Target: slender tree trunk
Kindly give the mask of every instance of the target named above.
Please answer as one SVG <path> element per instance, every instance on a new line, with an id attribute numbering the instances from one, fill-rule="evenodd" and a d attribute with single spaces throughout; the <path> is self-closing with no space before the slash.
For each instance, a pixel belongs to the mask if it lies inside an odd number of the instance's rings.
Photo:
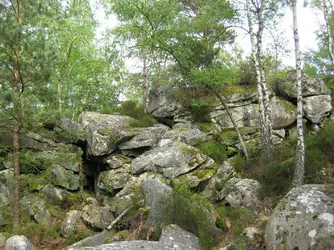
<path id="1" fill-rule="evenodd" d="M 146 52 L 144 52 L 143 61 L 143 106 L 145 114 L 147 111 L 147 107 L 146 109 L 147 105 L 147 57 Z"/>
<path id="2" fill-rule="evenodd" d="M 328 39 L 328 50 L 330 57 L 332 65 L 332 70 L 334 70 L 334 60 L 333 45 L 333 41 L 331 29 L 330 24 L 330 20 L 332 17 L 332 8 L 327 5 L 326 0 L 323 0 L 323 10 L 326 27 L 327 31 Z"/>
<path id="3" fill-rule="evenodd" d="M 297 99 L 297 133 L 298 137 L 297 139 L 296 162 L 296 166 L 294 174 L 293 184 L 294 188 L 303 184 L 304 174 L 305 150 L 304 140 L 303 121 L 303 101 L 302 92 L 301 69 L 301 63 L 300 52 L 299 39 L 297 19 L 297 0 L 292 0 L 293 22 L 294 39 L 295 45 L 296 72 L 296 77 Z"/>
<path id="4" fill-rule="evenodd" d="M 263 19 L 263 4 L 261 1 L 261 6 L 257 7 L 255 15 L 257 16 L 258 22 L 258 30 L 256 35 L 254 30 L 253 25 L 251 10 L 251 5 L 250 0 L 247 0 L 247 15 L 251 41 L 252 57 L 255 67 L 257 82 L 258 97 L 259 107 L 260 123 L 261 131 L 262 155 L 264 159 L 268 158 L 271 152 L 273 147 L 272 140 L 272 118 L 270 102 L 269 93 L 267 86 L 265 73 L 264 68 L 262 61 L 262 38 L 264 26 Z"/>
<path id="5" fill-rule="evenodd" d="M 20 144 L 19 140 L 20 126 L 20 98 L 18 94 L 19 90 L 18 86 L 19 84 L 19 41 L 20 37 L 19 36 L 21 20 L 20 11 L 20 1 L 18 0 L 16 2 L 15 10 L 17 19 L 17 32 L 16 30 L 17 39 L 16 43 L 14 47 L 13 68 L 13 81 L 12 85 L 13 101 L 13 115 L 14 121 L 12 134 L 13 138 L 13 145 L 12 149 L 14 158 L 13 159 L 14 181 L 14 189 L 12 205 L 13 219 L 13 229 L 14 233 L 18 228 L 20 223 L 20 173 L 19 150 Z"/>
<path id="6" fill-rule="evenodd" d="M 242 137 L 237 125 L 230 111 L 223 98 L 215 88 L 211 86 L 207 85 L 204 86 L 208 89 L 218 98 L 225 109 L 233 125 L 234 129 L 238 136 L 239 141 L 241 145 L 242 150 L 245 156 L 247 161 L 249 160 L 248 152 Z"/>
<path id="7" fill-rule="evenodd" d="M 61 79 L 59 79 L 58 84 L 58 109 L 60 115 L 62 112 L 62 84 Z"/>

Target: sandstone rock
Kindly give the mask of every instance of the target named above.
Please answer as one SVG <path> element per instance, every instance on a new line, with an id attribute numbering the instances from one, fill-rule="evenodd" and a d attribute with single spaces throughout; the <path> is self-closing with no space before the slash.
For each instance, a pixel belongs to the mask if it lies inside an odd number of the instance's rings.
<path id="1" fill-rule="evenodd" d="M 25 236 L 21 235 L 21 236 L 16 235 L 11 237 L 6 241 L 6 242 L 4 250 L 35 250 L 34 246 L 33 246 Z"/>
<path id="2" fill-rule="evenodd" d="M 55 187 L 49 184 L 45 185 L 40 191 L 40 192 L 44 194 L 44 197 L 49 203 L 57 205 L 64 201 L 66 199 L 72 194 L 66 191 Z"/>
<path id="3" fill-rule="evenodd" d="M 101 172 L 101 173 L 98 179 L 98 187 L 102 190 L 112 193 L 114 189 L 119 189 L 124 187 L 130 179 L 131 177 L 130 170 L 130 166 L 126 163 L 123 167 L 106 171 Z"/>
<path id="4" fill-rule="evenodd" d="M 332 109 L 331 100 L 331 96 L 329 95 L 320 95 L 316 96 L 311 96 L 303 98 L 303 104 L 304 116 L 313 123 L 318 123 L 322 121 L 323 119 L 327 117 Z"/>
<path id="5" fill-rule="evenodd" d="M 149 148 L 155 145 L 165 132 L 166 132 L 170 129 L 166 126 L 159 126 L 155 127 L 141 128 L 136 129 L 137 133 L 134 137 L 119 144 L 118 147 L 122 150 L 126 150 L 133 149 L 142 148 L 144 147 Z"/>
<path id="6" fill-rule="evenodd" d="M 105 157 L 103 157 L 104 160 L 108 165 L 111 169 L 114 169 L 122 167 L 125 164 L 129 164 L 131 162 L 131 158 L 129 158 L 121 154 L 117 154 L 115 155 L 109 155 Z"/>
<path id="7" fill-rule="evenodd" d="M 195 145 L 202 142 L 206 140 L 207 138 L 206 134 L 197 128 L 193 128 L 189 129 L 185 128 L 180 128 L 178 129 L 174 129 L 165 133 L 163 136 L 164 139 L 171 139 L 175 141 L 178 141 L 186 143 L 190 145 Z"/>
<path id="8" fill-rule="evenodd" d="M 137 174 L 148 171 L 154 172 L 161 173 L 167 178 L 174 178 L 180 175 L 187 173 L 196 168 L 206 160 L 207 156 L 203 154 L 200 150 L 184 143 L 180 142 L 174 142 L 168 144 L 164 146 L 158 147 L 146 152 L 138 157 L 132 161 L 131 166 L 131 170 L 133 174 Z"/>
<path id="9" fill-rule="evenodd" d="M 93 227 L 96 228 L 103 229 L 107 229 L 107 228 L 114 219 L 111 209 L 108 207 L 102 207 L 91 204 L 90 205 L 86 205 L 82 210 L 82 214 L 81 215 L 82 219 Z"/>
<path id="10" fill-rule="evenodd" d="M 92 112 L 83 112 L 79 117 L 79 122 L 81 130 L 87 134 L 87 141 L 88 145 L 87 150 L 88 155 L 96 156 L 100 156 L 107 155 L 114 151 L 116 147 L 116 145 L 134 136 L 135 135 L 131 129 L 129 123 L 135 119 L 127 116 L 116 115 L 112 115 L 100 114 Z"/>
<path id="11" fill-rule="evenodd" d="M 202 249 L 199 244 L 198 238 L 191 233 L 188 232 L 176 225 L 171 224 L 167 226 L 162 229 L 162 234 L 159 241 L 145 241 L 141 240 L 131 241 L 123 241 L 111 243 L 93 247 L 70 247 L 66 250 L 143 250 L 141 249 L 150 250 L 200 250 Z"/>
<path id="12" fill-rule="evenodd" d="M 305 185 L 300 187 L 292 189 L 282 200 L 276 207 L 274 212 L 269 219 L 265 231 L 265 240 L 267 249 L 285 249 L 289 250 L 298 249 L 308 249 L 312 250 L 319 249 L 334 249 L 334 185 Z"/>
<path id="13" fill-rule="evenodd" d="M 10 203 L 11 199 L 11 192 L 9 188 L 9 187 L 13 185 L 13 171 L 9 170 L 6 170 L 0 171 L 0 207 L 5 206 L 6 206 Z"/>
<path id="14" fill-rule="evenodd" d="M 72 211 L 67 212 L 64 220 L 61 225 L 61 234 L 65 237 L 66 237 L 74 233 L 77 229 L 81 221 L 81 211 L 74 210 L 70 210 Z"/>
<path id="15" fill-rule="evenodd" d="M 233 207 L 258 208 L 260 201 L 259 202 L 260 195 L 260 191 L 261 187 L 260 183 L 255 180 L 249 179 L 241 179 L 233 178 L 226 182 L 225 186 L 222 191 L 218 195 L 218 199 L 223 200 L 227 203 Z"/>
<path id="16" fill-rule="evenodd" d="M 272 119 L 273 129 L 279 129 L 288 127 L 294 123 L 296 121 L 297 117 L 297 108 L 291 103 L 287 101 L 281 99 L 277 97 L 275 97 L 271 99 L 272 116 Z"/>
<path id="17" fill-rule="evenodd" d="M 330 91 L 323 81 L 319 79 L 310 77 L 305 74 L 303 74 L 302 78 L 302 82 L 303 90 L 302 88 L 303 97 L 321 95 L 330 95 Z M 281 83 L 277 85 L 279 93 L 290 98 L 295 99 L 297 98 L 296 84 L 295 83 L 296 77 L 295 73 L 291 73 L 287 78 L 286 81 L 282 82 Z"/>
<path id="18" fill-rule="evenodd" d="M 53 225 L 54 221 L 47 208 L 46 207 L 44 200 L 35 194 L 32 193 L 25 196 L 21 199 L 21 204 L 22 208 L 26 211 L 28 215 L 34 219 L 37 223 L 42 224 L 49 227 Z"/>
<path id="19" fill-rule="evenodd" d="M 169 211 L 172 204 L 172 189 L 169 187 L 157 181 L 158 180 L 147 179 L 142 183 L 141 187 L 141 191 L 144 197 L 145 203 L 146 205 L 150 206 L 150 209 L 148 217 L 145 224 L 156 226 L 164 222 L 170 221 L 170 215 Z"/>
<path id="20" fill-rule="evenodd" d="M 79 175 L 75 174 L 73 171 L 69 170 L 66 169 L 59 165 L 58 165 L 53 168 L 52 173 L 54 178 L 52 179 L 52 183 L 57 186 L 60 186 L 73 191 L 78 190 L 79 186 Z"/>

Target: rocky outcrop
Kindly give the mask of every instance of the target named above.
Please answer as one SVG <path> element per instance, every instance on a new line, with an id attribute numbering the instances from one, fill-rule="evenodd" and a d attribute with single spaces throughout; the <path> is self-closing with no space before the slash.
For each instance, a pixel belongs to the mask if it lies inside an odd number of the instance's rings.
<path id="1" fill-rule="evenodd" d="M 83 207 L 82 211 L 81 218 L 87 223 L 94 228 L 103 229 L 107 229 L 107 228 L 114 219 L 111 209 L 112 208 L 106 207 L 102 207 L 95 204 L 89 204 Z"/>
<path id="2" fill-rule="evenodd" d="M 196 168 L 200 165 L 206 161 L 207 157 L 198 149 L 186 144 L 182 142 L 176 142 L 168 141 L 166 145 L 161 146 L 148 151 L 136 158 L 131 162 L 131 170 L 133 174 L 137 174 L 149 171 L 153 172 L 160 173 L 167 178 L 174 178 L 183 174 L 185 174 Z"/>
<path id="3" fill-rule="evenodd" d="M 313 123 L 316 124 L 322 121 L 327 117 L 329 116 L 330 112 L 332 109 L 331 101 L 331 96 L 329 95 L 317 95 L 319 96 L 314 96 L 304 97 L 303 100 L 303 106 L 304 116 Z"/>
<path id="4" fill-rule="evenodd" d="M 26 211 L 29 216 L 38 223 L 42 224 L 49 227 L 53 225 L 54 221 L 46 206 L 46 204 L 43 199 L 42 199 L 38 196 L 37 195 L 32 193 L 25 196 L 21 199 L 21 205 L 25 212 Z"/>
<path id="5" fill-rule="evenodd" d="M 286 249 L 290 250 L 297 249 L 334 249 L 334 185 L 305 185 L 300 187 L 292 189 L 282 200 L 277 206 L 274 212 L 271 216 L 266 226 L 265 233 L 266 249 Z"/>
<path id="6" fill-rule="evenodd" d="M 101 172 L 101 173 L 98 179 L 98 186 L 100 190 L 104 190 L 111 193 L 116 189 L 120 189 L 124 187 L 128 182 L 131 178 L 131 172 L 130 165 L 126 164 L 119 168 Z"/>
<path id="7" fill-rule="evenodd" d="M 184 230 L 178 226 L 173 224 L 166 226 L 162 229 L 162 233 L 159 241 L 122 241 L 104 245 L 92 247 L 71 247 L 66 250 L 69 250 L 122 250 L 142 250 L 140 249 L 150 250 L 201 250 L 198 239 L 195 235 Z"/>
<path id="8" fill-rule="evenodd" d="M 82 220 L 81 219 L 82 212 L 77 210 L 72 210 L 67 213 L 65 218 L 61 225 L 61 234 L 66 237 L 67 237 L 72 234 L 75 233 Z"/>
<path id="9" fill-rule="evenodd" d="M 16 235 L 11 237 L 6 241 L 6 242 L 4 250 L 35 250 L 34 246 L 33 246 L 25 236 L 21 235 L 21 236 Z"/>
<path id="10" fill-rule="evenodd" d="M 79 189 L 79 175 L 75 174 L 72 170 L 68 170 L 63 167 L 59 165 L 58 165 L 54 167 L 52 171 L 53 177 L 52 181 L 53 185 L 58 186 L 74 191 Z"/>

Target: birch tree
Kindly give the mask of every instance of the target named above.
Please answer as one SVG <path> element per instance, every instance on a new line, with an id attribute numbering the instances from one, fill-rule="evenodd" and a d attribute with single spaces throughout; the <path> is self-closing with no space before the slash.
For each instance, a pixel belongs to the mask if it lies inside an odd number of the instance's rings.
<path id="1" fill-rule="evenodd" d="M 298 22 L 297 11 L 297 0 L 292 0 L 293 24 L 293 29 L 295 49 L 296 76 L 297 101 L 297 138 L 296 161 L 296 166 L 294 174 L 293 182 L 293 186 L 296 187 L 302 185 L 304 177 L 305 149 L 304 141 L 303 120 L 303 108 L 302 87 L 302 83 L 301 78 L 302 74 L 301 67 L 301 61 L 299 40 L 298 25 L 297 20 Z"/>
<path id="2" fill-rule="evenodd" d="M 272 136 L 272 114 L 270 102 L 270 93 L 268 89 L 264 67 L 263 58 L 263 34 L 265 27 L 265 23 L 268 18 L 268 13 L 264 12 L 272 11 L 277 8 L 277 5 L 273 5 L 271 1 L 266 0 L 256 1 L 246 0 L 246 9 L 248 24 L 249 31 L 251 43 L 252 57 L 255 67 L 257 83 L 258 97 L 259 106 L 260 122 L 261 133 L 262 151 L 262 155 L 264 159 L 269 156 L 271 152 L 273 147 Z M 271 7 L 272 9 L 268 8 Z"/>

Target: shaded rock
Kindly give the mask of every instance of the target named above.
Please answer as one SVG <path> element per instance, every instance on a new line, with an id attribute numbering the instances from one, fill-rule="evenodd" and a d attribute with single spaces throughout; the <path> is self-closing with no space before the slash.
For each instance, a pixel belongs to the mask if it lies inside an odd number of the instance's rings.
<path id="1" fill-rule="evenodd" d="M 272 116 L 272 119 L 273 129 L 279 129 L 288 127 L 294 123 L 296 121 L 297 117 L 297 108 L 291 103 L 287 101 L 281 99 L 277 97 L 275 97 L 271 99 Z"/>
<path id="2" fill-rule="evenodd" d="M 192 234 L 184 230 L 178 226 L 174 224 L 167 226 L 162 229 L 162 234 L 159 241 L 145 241 L 141 240 L 131 241 L 123 241 L 91 247 L 72 247 L 66 248 L 69 250 L 89 250 L 87 249 L 96 250 L 143 250 L 141 249 L 150 250 L 201 250 L 199 243 L 198 238 Z"/>
<path id="3" fill-rule="evenodd" d="M 57 186 L 60 186 L 73 191 L 78 190 L 79 186 L 79 175 L 75 174 L 73 171 L 65 169 L 65 168 L 59 165 L 57 165 L 52 169 L 52 173 L 54 178 L 52 179 L 52 183 Z"/>
<path id="4" fill-rule="evenodd" d="M 154 172 L 161 173 L 167 178 L 174 178 L 178 176 L 189 172 L 197 167 L 204 162 L 208 158 L 201 151 L 193 147 L 181 142 L 174 142 L 151 150 L 141 155 L 132 161 L 131 166 L 131 173 L 136 174 L 149 171 Z"/>
<path id="5" fill-rule="evenodd" d="M 170 207 L 172 204 L 172 189 L 169 187 L 157 181 L 158 180 L 146 179 L 142 184 L 140 188 L 145 200 L 145 205 L 150 206 L 150 210 L 145 224 L 156 226 L 164 222 L 170 221 Z"/>
<path id="6" fill-rule="evenodd" d="M 129 158 L 121 154 L 118 154 L 114 155 L 109 155 L 103 158 L 104 160 L 108 165 L 111 169 L 114 169 L 122 167 L 124 164 L 128 164 L 131 163 L 131 158 Z"/>
<path id="7" fill-rule="evenodd" d="M 70 193 L 66 191 L 55 187 L 49 184 L 46 185 L 39 191 L 44 194 L 44 197 L 49 203 L 57 205 L 59 204 L 70 197 L 71 193 Z"/>
<path id="8" fill-rule="evenodd" d="M 77 229 L 81 222 L 81 211 L 74 210 L 70 210 L 72 211 L 67 212 L 64 220 L 61 225 L 61 234 L 66 237 L 74 233 Z"/>
<path id="9" fill-rule="evenodd" d="M 332 93 L 331 92 L 322 80 L 315 78 L 310 77 L 303 73 L 302 78 L 302 85 L 303 87 L 302 92 L 303 97 L 319 95 L 329 95 Z M 295 80 L 296 82 L 296 76 L 295 72 L 293 72 L 287 77 L 286 81 L 284 81 L 277 85 L 278 90 L 281 95 L 294 99 L 298 98 L 297 97 L 296 85 Z"/>
<path id="10" fill-rule="evenodd" d="M 155 145 L 160 139 L 164 133 L 171 129 L 166 126 L 155 126 L 157 127 L 139 128 L 136 129 L 137 134 L 133 137 L 132 138 L 121 143 L 117 146 L 122 150 L 125 150 L 141 148 L 145 147 L 149 148 Z"/>
<path id="11" fill-rule="evenodd" d="M 107 229 L 107 228 L 114 219 L 111 209 L 108 207 L 102 207 L 92 204 L 90 204 L 83 207 L 81 217 L 84 221 L 91 225 L 92 227 L 102 229 Z"/>
<path id="12" fill-rule="evenodd" d="M 37 223 L 42 224 L 46 226 L 52 226 L 53 222 L 54 222 L 52 217 L 49 212 L 43 199 L 42 199 L 38 196 L 35 194 L 28 194 L 21 199 L 21 204 L 22 208 L 26 211 L 29 216 L 34 219 Z"/>
<path id="13" fill-rule="evenodd" d="M 311 96 L 303 98 L 303 104 L 304 116 L 313 123 L 317 123 L 321 122 L 324 118 L 328 117 L 330 112 L 332 109 L 331 100 L 331 96 L 329 95 L 319 95 L 317 96 Z"/>
<path id="14" fill-rule="evenodd" d="M 260 191 L 261 187 L 260 183 L 255 180 L 249 179 L 241 179 L 233 178 L 227 181 L 224 187 L 220 193 L 219 191 L 218 198 L 219 200 L 223 200 L 227 203 L 232 207 L 236 207 L 257 208 L 260 204 Z"/>
<path id="15" fill-rule="evenodd" d="M 304 185 L 297 188 L 293 188 L 282 200 L 276 207 L 274 212 L 269 219 L 265 231 L 265 240 L 267 249 L 308 249 L 312 250 L 319 249 L 334 249 L 334 185 Z"/>
<path id="16" fill-rule="evenodd" d="M 6 241 L 6 242 L 4 250 L 35 250 L 34 246 L 33 246 L 25 236 L 21 235 L 21 236 L 16 235 L 11 237 Z"/>
<path id="17" fill-rule="evenodd" d="M 81 130 L 87 134 L 87 141 L 88 145 L 87 150 L 88 155 L 96 156 L 100 156 L 107 155 L 114 151 L 116 147 L 116 145 L 136 135 L 131 129 L 129 123 L 135 119 L 127 116 L 117 115 L 110 115 L 102 114 L 91 112 L 83 112 L 79 117 L 79 122 Z"/>
<path id="18" fill-rule="evenodd" d="M 127 163 L 126 165 L 123 165 L 123 167 L 106 171 L 101 172 L 99 177 L 98 180 L 98 187 L 102 190 L 108 191 L 108 192 L 112 193 L 114 189 L 119 189 L 124 187 L 130 179 L 131 177 L 130 171 L 130 167 Z"/>
<path id="19" fill-rule="evenodd" d="M 165 133 L 163 136 L 164 139 L 171 139 L 175 141 L 178 141 L 186 143 L 190 145 L 195 145 L 204 141 L 206 141 L 207 137 L 206 134 L 197 128 L 189 128 L 191 129 L 183 128 L 177 128 L 179 129 L 174 129 Z"/>
<path id="20" fill-rule="evenodd" d="M 6 170 L 0 171 L 0 207 L 5 206 L 6 206 L 10 203 L 11 199 L 11 192 L 9 188 L 11 186 L 13 186 L 13 173 L 10 169 Z"/>

